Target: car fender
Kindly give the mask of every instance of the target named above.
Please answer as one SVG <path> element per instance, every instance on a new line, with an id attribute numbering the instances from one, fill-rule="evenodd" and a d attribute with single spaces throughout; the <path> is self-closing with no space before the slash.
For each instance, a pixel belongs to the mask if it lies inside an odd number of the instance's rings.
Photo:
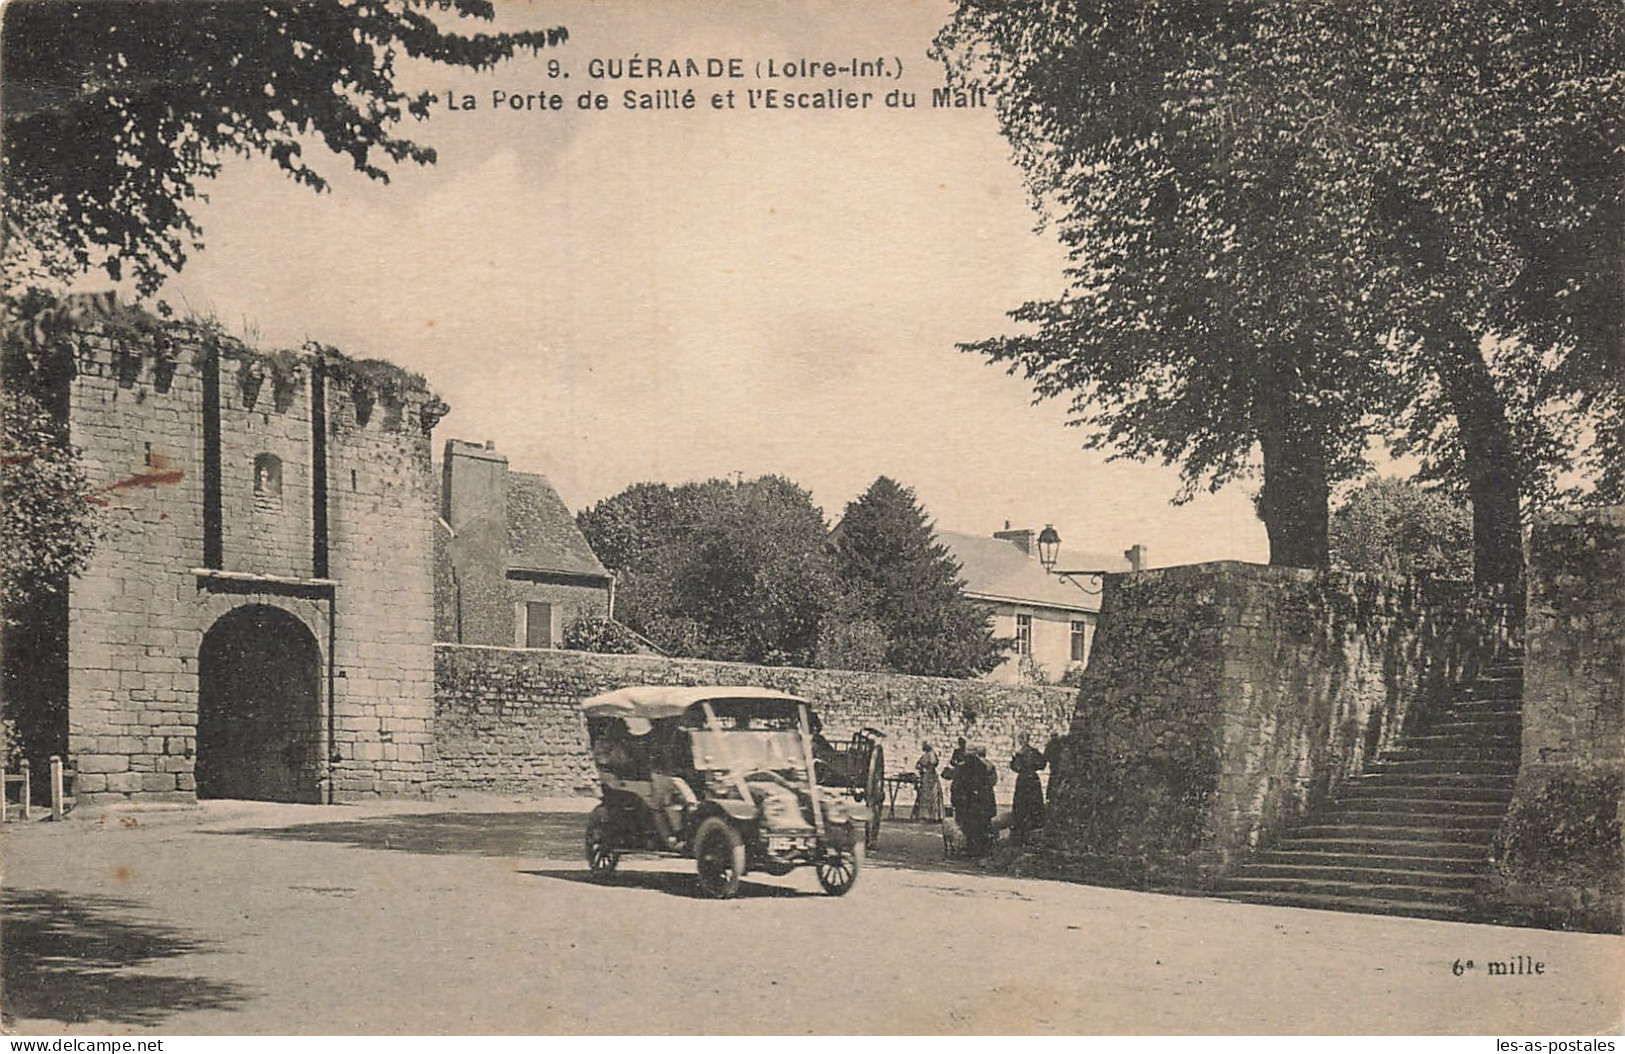
<path id="1" fill-rule="evenodd" d="M 740 830 L 741 835 L 748 841 L 753 837 L 759 820 L 758 810 L 753 803 L 727 799 L 712 799 L 701 802 L 692 814 L 690 822 L 692 830 L 705 820 L 712 817 L 722 818 Z"/>
<path id="2" fill-rule="evenodd" d="M 712 808 L 707 810 L 707 814 L 721 814 L 738 824 L 749 824 L 754 825 L 758 818 L 758 808 L 755 802 L 732 799 L 717 799 L 707 803 Z"/>

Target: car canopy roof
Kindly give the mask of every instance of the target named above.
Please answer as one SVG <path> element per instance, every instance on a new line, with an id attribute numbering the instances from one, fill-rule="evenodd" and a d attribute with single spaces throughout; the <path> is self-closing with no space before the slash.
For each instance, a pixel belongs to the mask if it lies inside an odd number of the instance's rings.
<path id="1" fill-rule="evenodd" d="M 694 704 L 705 701 L 743 699 L 780 700 L 803 703 L 805 699 L 772 689 L 738 686 L 630 686 L 588 698 L 581 703 L 582 712 L 593 717 L 639 717 L 650 720 L 678 716 Z"/>

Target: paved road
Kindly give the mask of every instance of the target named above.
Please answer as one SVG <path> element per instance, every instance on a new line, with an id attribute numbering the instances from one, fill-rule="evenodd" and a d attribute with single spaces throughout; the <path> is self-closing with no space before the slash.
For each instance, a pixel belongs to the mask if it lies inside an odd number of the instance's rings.
<path id="1" fill-rule="evenodd" d="M 1625 944 L 1620 938 L 1311 912 L 1018 879 L 945 866 L 929 831 L 893 827 L 853 893 L 841 899 L 822 896 L 811 873 L 748 881 L 738 900 L 717 903 L 692 896 L 690 864 L 653 858 L 631 861 L 612 886 L 587 883 L 577 851 L 582 816 L 555 808 L 466 798 L 427 806 L 320 807 L 219 803 L 181 812 L 141 812 L 4 830 L 4 999 L 19 1032 L 256 1034 L 741 1032 L 758 1033 L 1415 1033 L 1574 1034 L 1619 1030 L 1625 990 Z M 1519 954 L 1547 963 L 1542 977 L 1453 976 L 1451 961 L 1507 959 Z"/>

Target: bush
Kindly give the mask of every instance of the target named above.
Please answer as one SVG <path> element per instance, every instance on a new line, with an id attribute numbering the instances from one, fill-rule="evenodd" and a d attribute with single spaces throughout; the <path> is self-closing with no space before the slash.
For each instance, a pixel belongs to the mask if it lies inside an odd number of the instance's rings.
<path id="1" fill-rule="evenodd" d="M 631 631 L 614 620 L 599 616 L 582 616 L 573 621 L 564 634 L 563 647 L 570 650 L 615 654 L 636 654 L 639 650 L 639 643 Z"/>

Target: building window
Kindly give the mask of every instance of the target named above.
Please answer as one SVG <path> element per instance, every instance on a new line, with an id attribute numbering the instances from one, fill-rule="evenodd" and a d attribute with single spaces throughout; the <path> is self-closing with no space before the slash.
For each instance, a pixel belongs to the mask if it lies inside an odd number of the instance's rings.
<path id="1" fill-rule="evenodd" d="M 282 502 L 282 462 L 275 454 L 263 453 L 255 456 L 254 463 L 254 502 L 256 507 L 265 511 L 276 512 L 281 510 Z"/>
<path id="2" fill-rule="evenodd" d="M 1015 654 L 1019 655 L 1030 655 L 1032 651 L 1032 616 L 1028 614 L 1016 614 Z"/>
<path id="3" fill-rule="evenodd" d="M 524 607 L 525 613 L 525 647 L 530 648 L 554 648 L 553 619 L 553 607 L 550 603 L 540 602 L 526 602 Z"/>
<path id="4" fill-rule="evenodd" d="M 1082 664 L 1087 658 L 1087 623 L 1081 620 L 1073 620 L 1070 624 L 1070 661 Z"/>

